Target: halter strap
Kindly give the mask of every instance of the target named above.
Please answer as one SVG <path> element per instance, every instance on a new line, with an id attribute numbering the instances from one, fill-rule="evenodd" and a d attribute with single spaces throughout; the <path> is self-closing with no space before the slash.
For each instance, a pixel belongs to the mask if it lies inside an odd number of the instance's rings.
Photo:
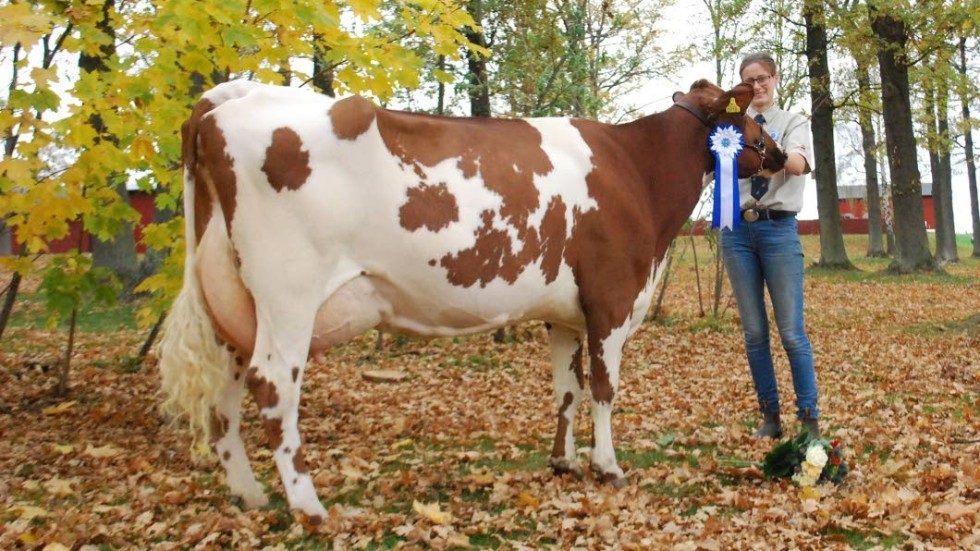
<path id="1" fill-rule="evenodd" d="M 680 107 L 690 113 L 701 121 L 703 125 L 709 128 L 715 126 L 704 114 L 700 109 L 682 100 L 678 100 L 673 105 Z"/>

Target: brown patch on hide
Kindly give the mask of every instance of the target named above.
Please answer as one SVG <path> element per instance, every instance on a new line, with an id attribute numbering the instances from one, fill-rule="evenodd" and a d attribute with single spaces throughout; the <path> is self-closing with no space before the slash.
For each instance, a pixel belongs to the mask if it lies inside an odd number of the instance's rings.
<path id="1" fill-rule="evenodd" d="M 260 410 L 263 409 L 274 408 L 279 402 L 278 390 L 274 384 L 263 377 L 258 376 L 258 368 L 253 366 L 246 372 L 246 384 L 253 395 Z"/>
<path id="2" fill-rule="evenodd" d="M 282 425 L 284 421 L 280 418 L 270 418 L 264 420 L 263 423 L 270 449 L 276 450 L 283 444 L 283 430 Z"/>
<path id="3" fill-rule="evenodd" d="M 197 162 L 195 171 L 197 183 L 195 189 L 195 214 L 200 210 L 197 206 L 197 201 L 202 198 L 201 193 L 207 194 L 207 188 L 208 182 L 212 185 L 216 193 L 224 215 L 226 227 L 229 233 L 234 219 L 237 202 L 237 181 L 234 172 L 234 161 L 227 152 L 227 145 L 223 130 L 218 125 L 214 116 L 204 117 L 199 126 Z M 205 226 L 201 226 L 199 230 L 202 235 Z M 197 188 L 205 188 L 198 193 Z"/>
<path id="4" fill-rule="evenodd" d="M 212 214 L 212 200 L 202 173 L 202 168 L 197 159 L 198 153 L 197 140 L 201 118 L 215 107 L 214 103 L 206 99 L 201 99 L 195 106 L 190 117 L 183 124 L 181 128 L 182 140 L 182 165 L 185 171 L 191 174 L 195 181 L 194 189 L 195 243 L 199 242 L 209 221 Z"/>
<path id="5" fill-rule="evenodd" d="M 375 119 L 377 108 L 369 101 L 356 95 L 335 102 L 328 112 L 335 135 L 342 140 L 353 140 L 368 131 Z"/>
<path id="6" fill-rule="evenodd" d="M 230 427 L 230 422 L 228 418 L 216 411 L 212 411 L 210 422 L 211 440 L 213 444 L 221 440 L 227 433 Z"/>
<path id="7" fill-rule="evenodd" d="M 583 390 L 585 382 L 583 366 L 583 347 L 580 343 L 576 351 L 573 355 L 570 367 L 575 373 L 577 383 L 579 388 Z"/>
<path id="8" fill-rule="evenodd" d="M 456 199 L 448 190 L 448 186 L 444 183 L 429 185 L 423 182 L 420 186 L 407 189 L 407 201 L 399 208 L 400 225 L 407 230 L 414 231 L 423 227 L 435 233 L 452 223 L 458 221 L 459 215 Z"/>
<path id="9" fill-rule="evenodd" d="M 564 458 L 566 453 L 565 446 L 566 435 L 569 429 L 570 422 L 566 414 L 574 399 L 572 392 L 566 392 L 563 397 L 563 402 L 558 411 L 558 420 L 556 436 L 551 457 L 558 458 Z"/>
<path id="10" fill-rule="evenodd" d="M 309 470 L 305 459 L 305 455 L 302 445 L 297 450 L 293 457 L 293 466 L 297 473 L 305 474 L 309 472 Z"/>
<path id="11" fill-rule="evenodd" d="M 377 114 L 378 127 L 387 149 L 424 181 L 427 168 L 448 161 L 454 162 L 465 179 L 479 178 L 484 186 L 502 198 L 498 222 L 494 225 L 495 212 L 487 210 L 481 214 L 481 226 L 475 230 L 476 242 L 471 248 L 441 258 L 441 264 L 447 271 L 447 278 L 452 284 L 467 287 L 479 282 L 483 287 L 498 277 L 512 283 L 522 271 L 541 256 L 539 229 L 529 226 L 529 215 L 540 207 L 540 194 L 535 185 L 535 177 L 549 174 L 555 168 L 541 146 L 542 140 L 539 131 L 525 121 L 515 120 L 470 118 L 452 119 L 409 113 L 381 110 Z M 508 227 L 516 232 L 520 250 L 512 250 Z M 421 223 L 408 220 L 408 224 L 422 228 Z"/>
<path id="12" fill-rule="evenodd" d="M 554 196 L 551 201 L 545 213 L 541 226 L 541 244 L 539 256 L 542 258 L 541 267 L 546 283 L 550 283 L 556 279 L 564 256 L 566 236 L 566 206 L 560 196 Z"/>
<path id="13" fill-rule="evenodd" d="M 310 164 L 310 154 L 308 150 L 304 150 L 302 140 L 296 132 L 286 127 L 276 128 L 272 135 L 272 142 L 266 151 L 265 159 L 262 169 L 271 185 L 278 193 L 284 189 L 297 190 L 307 181 L 312 171 Z"/>

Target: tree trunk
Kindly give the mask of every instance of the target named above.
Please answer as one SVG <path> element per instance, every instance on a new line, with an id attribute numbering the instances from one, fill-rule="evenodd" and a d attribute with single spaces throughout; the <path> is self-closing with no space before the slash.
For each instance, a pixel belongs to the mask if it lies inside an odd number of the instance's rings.
<path id="1" fill-rule="evenodd" d="M 881 200 L 878 175 L 876 150 L 877 144 L 872 117 L 872 110 L 862 101 L 858 108 L 862 139 L 866 185 L 867 216 L 869 225 L 867 257 L 872 258 L 879 258 L 887 256 L 884 248 L 882 223 Z M 870 79 L 867 66 L 859 61 L 857 73 L 858 86 L 862 97 L 868 97 L 870 93 Z"/>
<path id="2" fill-rule="evenodd" d="M 12 239 L 12 230 L 6 223 L 7 218 L 5 216 L 0 219 L 0 256 L 9 256 L 13 254 Z M 19 42 L 15 44 L 11 54 L 12 58 L 11 61 L 12 73 L 8 91 L 8 97 L 16 90 L 17 84 L 21 46 Z M 12 126 L 4 137 L 4 160 L 12 157 L 19 139 L 19 134 L 14 133 Z"/>
<path id="3" fill-rule="evenodd" d="M 437 84 L 437 100 L 436 115 L 445 115 L 446 84 L 440 79 Z M 444 71 L 446 67 L 446 56 L 440 55 L 437 59 L 437 67 L 440 71 Z"/>
<path id="4" fill-rule="evenodd" d="M 334 80 L 334 72 L 332 67 L 327 62 L 325 58 L 328 47 L 322 45 L 322 37 L 319 35 L 314 35 L 313 75 L 312 80 L 314 89 L 330 97 L 335 97 L 335 93 L 333 88 Z"/>
<path id="5" fill-rule="evenodd" d="M 881 42 L 877 53 L 882 84 L 882 103 L 887 151 L 891 177 L 895 224 L 895 257 L 888 270 L 899 273 L 905 273 L 936 269 L 936 265 L 930 253 L 924 217 L 920 174 L 916 161 L 916 148 L 910 99 L 908 61 L 905 53 L 909 35 L 905 22 L 897 18 L 888 10 L 879 10 L 876 1 L 868 4 L 872 30 Z"/>
<path id="6" fill-rule="evenodd" d="M 971 204 L 971 211 L 973 234 L 973 246 L 972 257 L 980 257 L 980 200 L 978 200 L 978 187 L 972 135 L 972 125 L 967 92 L 961 91 L 962 116 L 964 123 L 964 147 Z M 959 68 L 960 73 L 966 76 L 967 70 L 965 38 L 961 38 L 959 44 L 961 66 Z"/>
<path id="7" fill-rule="evenodd" d="M 491 117 L 491 110 L 489 94 L 489 82 L 486 59 L 483 55 L 467 49 L 466 54 L 468 66 L 467 78 L 468 84 L 468 92 L 471 108 L 471 115 L 475 117 Z M 483 0 L 472 0 L 466 6 L 477 25 L 483 25 Z M 484 48 L 488 45 L 482 31 L 467 29 L 466 34 L 467 38 L 471 44 Z"/>
<path id="8" fill-rule="evenodd" d="M 942 264 L 958 262 L 953 214 L 950 148 L 951 138 L 949 133 L 948 112 L 948 88 L 945 83 L 939 82 L 935 89 L 928 89 L 926 93 L 932 127 L 933 138 L 930 150 L 930 162 L 933 173 L 932 191 L 936 228 L 936 250 L 935 255 L 936 261 Z"/>
<path id="9" fill-rule="evenodd" d="M 830 90 L 830 76 L 827 50 L 828 42 L 824 18 L 823 0 L 804 0 L 804 15 L 806 30 L 806 55 L 808 60 L 812 118 L 811 125 L 816 169 L 813 174 L 816 180 L 821 250 L 818 266 L 845 269 L 854 269 L 848 258 L 844 243 L 839 207 L 835 153 L 833 113 L 834 108 Z"/>
<path id="10" fill-rule="evenodd" d="M 93 235 L 92 240 L 93 266 L 104 267 L 112 271 L 122 282 L 126 292 L 130 291 L 138 282 L 138 267 L 135 241 L 132 224 L 123 222 L 118 232 L 112 239 L 104 241 Z M 110 19 L 115 0 L 106 0 L 102 7 L 102 19 L 95 25 L 106 37 L 105 43 L 101 45 L 96 53 L 82 51 L 79 55 L 79 69 L 83 72 L 106 73 L 110 71 L 108 63 L 115 53 L 115 32 Z M 94 115 L 88 120 L 95 133 L 94 144 L 104 140 L 116 143 L 116 137 L 108 134 L 102 116 Z M 118 174 L 114 175 L 106 175 L 113 183 L 111 187 L 118 196 L 118 200 L 129 206 L 129 201 L 125 175 Z"/>
<path id="11" fill-rule="evenodd" d="M 15 271 L 9 284 L 5 291 L 3 305 L 0 311 L 0 340 L 1 340 L 9 321 L 13 307 L 17 297 L 22 277 L 20 273 Z"/>

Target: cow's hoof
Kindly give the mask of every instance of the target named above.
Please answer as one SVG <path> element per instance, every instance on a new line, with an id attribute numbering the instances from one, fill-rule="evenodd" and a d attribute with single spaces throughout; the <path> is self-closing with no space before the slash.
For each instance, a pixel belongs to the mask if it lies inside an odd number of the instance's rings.
<path id="1" fill-rule="evenodd" d="M 269 501 L 266 495 L 262 491 L 253 492 L 240 494 L 232 494 L 230 498 L 231 503 L 243 510 L 256 510 L 261 509 L 267 506 Z"/>
<path id="2" fill-rule="evenodd" d="M 294 518 L 304 526 L 311 528 L 322 524 L 327 516 L 327 511 L 318 503 L 316 507 L 298 508 L 292 510 Z"/>
<path id="3" fill-rule="evenodd" d="M 617 466 L 614 471 L 604 471 L 593 464 L 590 468 L 602 484 L 608 485 L 614 488 L 619 489 L 625 488 L 629 483 L 624 473 Z"/>
<path id="4" fill-rule="evenodd" d="M 549 460 L 549 464 L 555 476 L 561 476 L 567 474 L 571 474 L 577 479 L 581 479 L 583 475 L 582 470 L 578 464 L 565 458 L 550 457 Z"/>

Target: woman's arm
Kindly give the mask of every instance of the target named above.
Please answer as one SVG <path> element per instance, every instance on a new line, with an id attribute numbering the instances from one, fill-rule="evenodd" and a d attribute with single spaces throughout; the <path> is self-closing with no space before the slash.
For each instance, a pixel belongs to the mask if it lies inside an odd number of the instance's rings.
<path id="1" fill-rule="evenodd" d="M 786 174 L 796 176 L 805 174 L 808 170 L 807 162 L 805 158 L 802 154 L 795 152 L 790 152 L 784 167 Z"/>

